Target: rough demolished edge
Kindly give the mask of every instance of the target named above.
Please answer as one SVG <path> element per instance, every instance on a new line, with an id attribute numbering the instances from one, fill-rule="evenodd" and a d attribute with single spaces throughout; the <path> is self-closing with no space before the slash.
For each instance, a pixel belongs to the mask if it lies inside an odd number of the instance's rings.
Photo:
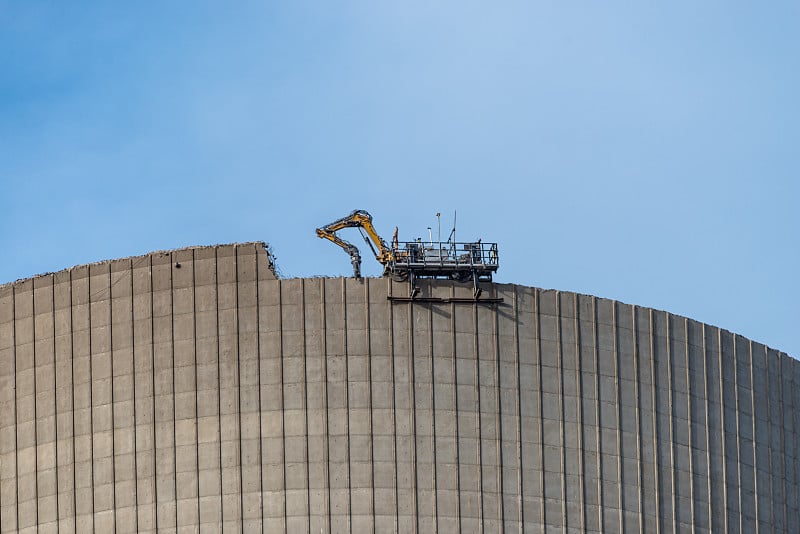
<path id="1" fill-rule="evenodd" d="M 252 241 L 250 242 L 240 242 L 209 245 L 197 245 L 165 250 L 158 250 L 138 255 L 110 259 L 76 265 L 57 271 L 41 273 L 28 277 L 18 279 L 10 282 L 0 283 L 0 290 L 20 284 L 28 281 L 58 274 L 64 272 L 71 272 L 75 270 L 94 266 L 110 264 L 118 261 L 129 260 L 135 260 L 152 256 L 163 255 L 168 255 L 189 250 L 215 249 L 222 247 L 238 247 L 252 245 L 256 247 L 257 255 L 261 250 L 266 254 L 270 271 L 277 280 L 281 278 L 278 273 L 276 267 L 273 254 L 268 244 L 263 241 Z"/>

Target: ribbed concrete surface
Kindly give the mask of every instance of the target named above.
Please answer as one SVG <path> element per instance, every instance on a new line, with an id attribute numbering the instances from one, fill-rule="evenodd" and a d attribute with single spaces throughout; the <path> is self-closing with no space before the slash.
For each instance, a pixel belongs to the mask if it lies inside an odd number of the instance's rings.
<path id="1" fill-rule="evenodd" d="M 407 294 L 407 286 L 382 279 L 275 279 L 263 244 L 249 244 L 189 249 L 97 264 L 0 286 L 0 526 L 3 532 L 177 531 L 402 532 L 501 532 L 622 531 L 798 531 L 800 460 L 800 365 L 792 358 L 726 331 L 662 312 L 588 296 L 509 285 L 487 285 L 484 295 L 502 297 L 502 304 L 392 302 L 386 296 Z M 470 297 L 470 286 L 441 282 L 423 287 L 423 297 Z"/>

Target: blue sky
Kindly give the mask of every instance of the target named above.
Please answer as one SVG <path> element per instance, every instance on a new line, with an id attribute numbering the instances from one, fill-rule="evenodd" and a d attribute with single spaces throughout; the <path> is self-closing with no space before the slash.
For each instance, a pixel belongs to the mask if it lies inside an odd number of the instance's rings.
<path id="1" fill-rule="evenodd" d="M 350 262 L 340 249 L 315 237 L 314 228 L 356 209 L 368 209 L 385 238 L 399 225 L 401 240 L 424 236 L 440 211 L 446 229 L 457 210 L 459 238 L 499 242 L 501 266 L 496 281 L 583 292 L 674 312 L 720 326 L 800 357 L 798 261 L 800 257 L 800 151 L 800 5 L 796 2 L 623 2 L 153 2 L 0 2 L 0 283 L 89 262 L 183 246 L 257 240 L 270 242 L 283 276 L 351 275 Z M 378 276 L 380 265 L 366 257 L 363 271 Z M 356 232 L 345 237 L 362 244 Z"/>

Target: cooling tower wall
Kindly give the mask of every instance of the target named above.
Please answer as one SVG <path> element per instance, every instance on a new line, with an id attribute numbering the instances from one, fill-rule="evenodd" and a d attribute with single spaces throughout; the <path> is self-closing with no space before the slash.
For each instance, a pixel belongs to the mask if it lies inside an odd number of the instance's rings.
<path id="1" fill-rule="evenodd" d="M 632 531 L 798 531 L 800 365 L 788 356 L 718 328 L 662 312 L 583 295 L 511 285 L 485 284 L 483 297 L 503 302 L 465 303 L 473 288 L 450 282 L 422 283 L 422 301 L 389 300 L 408 295 L 408 285 L 383 279 L 275 279 L 264 245 L 246 244 L 180 250 L 97 264 L 0 286 L 0 526 L 3 532 L 177 531 L 312 532 L 451 532 Z"/>

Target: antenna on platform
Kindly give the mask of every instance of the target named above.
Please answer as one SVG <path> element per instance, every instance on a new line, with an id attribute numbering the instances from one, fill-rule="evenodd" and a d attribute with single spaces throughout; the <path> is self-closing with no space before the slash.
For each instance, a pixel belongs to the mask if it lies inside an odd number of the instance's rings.
<path id="1" fill-rule="evenodd" d="M 450 234 L 448 238 L 448 242 L 451 243 L 455 243 L 456 227 L 456 212 L 454 209 L 454 215 L 453 226 Z"/>

